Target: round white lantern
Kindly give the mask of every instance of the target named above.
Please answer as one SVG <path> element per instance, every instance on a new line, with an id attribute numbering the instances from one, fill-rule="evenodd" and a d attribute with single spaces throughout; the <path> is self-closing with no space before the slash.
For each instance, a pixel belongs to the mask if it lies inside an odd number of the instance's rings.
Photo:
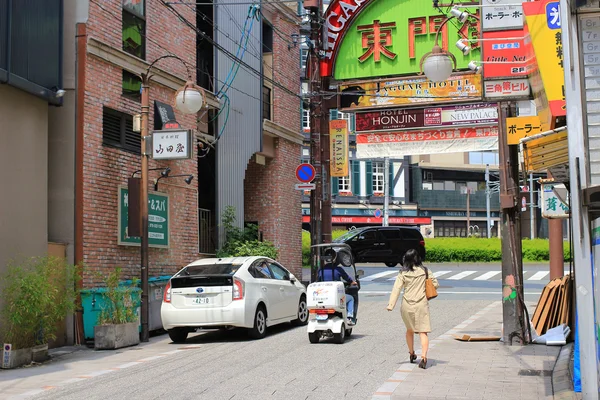
<path id="1" fill-rule="evenodd" d="M 179 91 L 176 96 L 176 106 L 178 110 L 185 114 L 194 114 L 198 112 L 202 107 L 204 103 L 204 98 L 203 93 L 199 90 L 193 87 L 188 87 Z"/>
<path id="2" fill-rule="evenodd" d="M 433 82 L 442 82 L 447 80 L 451 76 L 453 69 L 453 62 L 451 58 L 447 55 L 443 53 L 441 54 L 431 54 L 424 60 L 423 65 L 423 71 L 429 80 Z"/>

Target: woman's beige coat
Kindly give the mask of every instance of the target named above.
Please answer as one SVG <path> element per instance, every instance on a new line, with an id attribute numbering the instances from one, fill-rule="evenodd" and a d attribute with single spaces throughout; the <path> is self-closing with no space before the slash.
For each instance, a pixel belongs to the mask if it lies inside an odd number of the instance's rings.
<path id="1" fill-rule="evenodd" d="M 427 333 L 431 331 L 429 312 L 429 305 L 425 293 L 425 285 L 426 275 L 424 267 L 415 267 L 413 271 L 407 270 L 401 270 L 398 275 L 394 284 L 388 305 L 388 310 L 393 310 L 403 289 L 404 293 L 401 308 L 401 315 L 406 328 L 415 332 L 422 333 Z M 438 281 L 429 269 L 429 276 L 432 280 L 435 287 L 439 287 Z"/>

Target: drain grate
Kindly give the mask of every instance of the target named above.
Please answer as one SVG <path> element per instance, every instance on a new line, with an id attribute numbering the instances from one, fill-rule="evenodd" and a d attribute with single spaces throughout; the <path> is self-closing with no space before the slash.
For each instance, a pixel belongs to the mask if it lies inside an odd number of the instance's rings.
<path id="1" fill-rule="evenodd" d="M 518 373 L 519 376 L 550 376 L 552 375 L 552 371 L 548 370 L 544 370 L 524 369 L 520 369 Z"/>

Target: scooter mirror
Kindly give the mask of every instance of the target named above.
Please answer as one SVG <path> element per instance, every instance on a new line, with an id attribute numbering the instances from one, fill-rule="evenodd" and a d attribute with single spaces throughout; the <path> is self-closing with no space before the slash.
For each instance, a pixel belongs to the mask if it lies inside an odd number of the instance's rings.
<path id="1" fill-rule="evenodd" d="M 357 277 L 361 277 L 365 275 L 365 274 L 364 270 L 358 270 L 357 273 Z"/>

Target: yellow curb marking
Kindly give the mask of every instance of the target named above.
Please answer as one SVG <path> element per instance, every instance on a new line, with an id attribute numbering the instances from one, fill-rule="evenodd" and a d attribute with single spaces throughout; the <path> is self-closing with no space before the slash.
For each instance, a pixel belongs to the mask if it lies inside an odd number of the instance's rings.
<path id="1" fill-rule="evenodd" d="M 403 380 L 399 380 L 389 379 L 385 382 L 403 382 Z"/>
<path id="2" fill-rule="evenodd" d="M 394 393 L 392 392 L 375 392 L 375 395 L 391 395 Z"/>
<path id="3" fill-rule="evenodd" d="M 56 386 L 44 386 L 43 388 L 44 390 L 48 390 L 56 388 Z"/>

